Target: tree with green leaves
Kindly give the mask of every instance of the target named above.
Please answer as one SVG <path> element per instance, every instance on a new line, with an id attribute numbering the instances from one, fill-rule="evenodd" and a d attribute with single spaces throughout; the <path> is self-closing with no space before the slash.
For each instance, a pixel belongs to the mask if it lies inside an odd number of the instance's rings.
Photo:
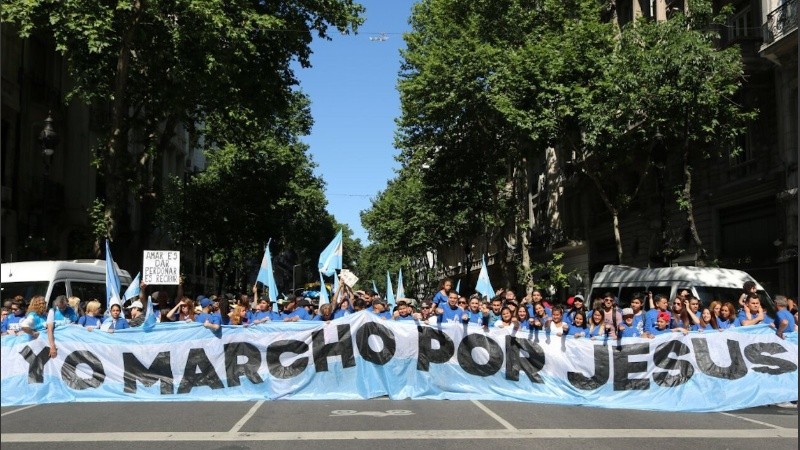
<path id="1" fill-rule="evenodd" d="M 304 67 L 310 65 L 310 45 L 313 35 L 328 39 L 329 27 L 345 33 L 355 30 L 362 21 L 363 7 L 350 0 L 290 0 L 275 2 L 196 0 L 130 0 L 106 3 L 89 0 L 52 1 L 48 0 L 13 0 L 3 3 L 2 20 L 17 26 L 23 38 L 35 33 L 51 36 L 57 49 L 66 59 L 73 88 L 69 96 L 99 108 L 111 105 L 103 139 L 97 151 L 96 165 L 105 181 L 105 216 L 110 237 L 126 234 L 126 196 L 132 187 L 141 200 L 148 162 L 162 154 L 181 124 L 192 129 L 198 124 L 205 124 L 216 132 L 220 143 L 250 144 L 252 131 L 276 127 L 296 96 L 291 87 L 297 83 L 289 63 L 296 59 Z M 134 156 L 129 144 L 145 149 L 143 154 Z"/>

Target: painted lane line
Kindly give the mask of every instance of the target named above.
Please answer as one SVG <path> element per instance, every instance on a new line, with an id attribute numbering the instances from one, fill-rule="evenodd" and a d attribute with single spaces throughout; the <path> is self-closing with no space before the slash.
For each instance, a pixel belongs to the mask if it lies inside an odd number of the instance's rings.
<path id="1" fill-rule="evenodd" d="M 228 433 L 237 433 L 265 402 L 265 400 L 259 400 L 231 429 Z"/>
<path id="2" fill-rule="evenodd" d="M 781 429 L 782 427 L 776 425 L 750 418 L 734 414 L 722 412 L 720 414 L 722 415 L 739 419 L 753 423 L 768 427 L 777 429 Z"/>
<path id="3" fill-rule="evenodd" d="M 786 428 L 753 430 L 726 430 L 712 429 L 708 430 L 662 429 L 579 429 L 523 429 L 499 431 L 498 429 L 480 430 L 413 430 L 274 432 L 202 432 L 198 431 L 186 432 L 138 432 L 133 434 L 125 432 L 77 433 L 8 433 L 0 434 L 0 440 L 5 443 L 104 442 L 154 442 L 177 441 L 284 441 L 377 440 L 418 440 L 531 439 L 613 439 L 644 439 L 651 441 L 658 438 L 679 439 L 798 439 L 797 429 Z"/>
<path id="4" fill-rule="evenodd" d="M 36 405 L 29 405 L 17 409 L 0 414 L 0 417 L 2 417 L 21 411 L 38 406 Z"/>
<path id="5" fill-rule="evenodd" d="M 488 415 L 494 419 L 502 425 L 508 430 L 513 431 L 517 431 L 517 428 L 515 427 L 507 421 L 487 407 L 475 399 L 470 401 L 477 406 L 482 410 Z"/>

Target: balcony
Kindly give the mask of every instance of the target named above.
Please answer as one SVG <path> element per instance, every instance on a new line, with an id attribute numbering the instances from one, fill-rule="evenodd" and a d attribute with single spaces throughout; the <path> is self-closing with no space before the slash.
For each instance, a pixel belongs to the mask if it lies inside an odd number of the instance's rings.
<path id="1" fill-rule="evenodd" d="M 797 6 L 799 1 L 795 0 L 789 0 L 768 14 L 766 21 L 763 25 L 763 31 L 764 47 L 768 46 L 797 29 L 798 25 Z"/>

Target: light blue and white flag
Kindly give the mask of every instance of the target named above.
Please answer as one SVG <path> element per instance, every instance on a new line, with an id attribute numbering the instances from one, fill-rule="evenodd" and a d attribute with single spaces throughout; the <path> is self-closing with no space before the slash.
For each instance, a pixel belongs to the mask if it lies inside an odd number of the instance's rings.
<path id="1" fill-rule="evenodd" d="M 327 276 L 335 275 L 336 270 L 342 270 L 342 257 L 343 253 L 342 230 L 340 229 L 336 236 L 320 255 L 318 266 L 320 272 Z"/>
<path id="2" fill-rule="evenodd" d="M 373 291 L 377 294 L 379 294 L 379 292 L 376 285 L 375 280 L 371 280 L 372 282 Z"/>
<path id="3" fill-rule="evenodd" d="M 142 329 L 149 332 L 153 330 L 157 322 L 157 317 L 155 311 L 153 310 L 152 297 L 148 296 L 145 319 L 142 325 Z"/>
<path id="4" fill-rule="evenodd" d="M 387 270 L 387 285 L 386 300 L 389 306 L 389 310 L 391 310 L 396 304 L 395 297 L 393 291 L 392 284 L 390 276 L 390 274 Z"/>
<path id="5" fill-rule="evenodd" d="M 106 240 L 106 287 L 107 299 L 106 312 L 109 312 L 113 304 L 117 304 L 122 308 L 122 303 L 120 293 L 120 282 L 118 274 L 115 267 L 108 240 Z"/>
<path id="6" fill-rule="evenodd" d="M 322 272 L 320 272 L 320 290 L 319 303 L 320 307 L 321 305 L 330 303 L 329 297 L 325 283 L 324 277 Z"/>
<path id="7" fill-rule="evenodd" d="M 278 291 L 274 276 L 273 268 L 271 260 L 271 254 L 269 249 L 270 239 L 267 244 L 265 251 L 259 270 L 256 281 L 261 283 L 267 287 L 270 301 L 277 303 L 277 299 Z"/>
<path id="8" fill-rule="evenodd" d="M 132 298 L 138 298 L 140 294 L 141 290 L 140 286 L 141 282 L 141 273 L 138 273 L 126 290 L 122 298 L 123 302 L 128 300 Z"/>
<path id="9" fill-rule="evenodd" d="M 478 278 L 476 287 L 476 291 L 480 293 L 484 297 L 486 297 L 491 299 L 494 295 L 494 290 L 490 282 L 487 268 L 485 262 L 485 257 L 482 257 L 482 264 L 480 272 Z"/>
<path id="10" fill-rule="evenodd" d="M 399 271 L 398 277 L 398 281 L 397 294 L 396 293 L 397 298 L 405 298 L 402 273 L 402 267 Z"/>
<path id="11" fill-rule="evenodd" d="M 460 294 L 460 280 L 461 282 L 460 278 L 457 282 L 457 284 L 455 288 L 455 291 Z"/>

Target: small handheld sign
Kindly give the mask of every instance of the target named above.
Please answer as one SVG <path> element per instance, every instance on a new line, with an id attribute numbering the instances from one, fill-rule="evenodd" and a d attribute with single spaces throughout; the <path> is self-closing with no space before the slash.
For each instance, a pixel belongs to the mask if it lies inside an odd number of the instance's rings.
<path id="1" fill-rule="evenodd" d="M 145 250 L 143 253 L 142 278 L 143 282 L 149 285 L 176 285 L 180 284 L 180 251 L 175 251 Z"/>

